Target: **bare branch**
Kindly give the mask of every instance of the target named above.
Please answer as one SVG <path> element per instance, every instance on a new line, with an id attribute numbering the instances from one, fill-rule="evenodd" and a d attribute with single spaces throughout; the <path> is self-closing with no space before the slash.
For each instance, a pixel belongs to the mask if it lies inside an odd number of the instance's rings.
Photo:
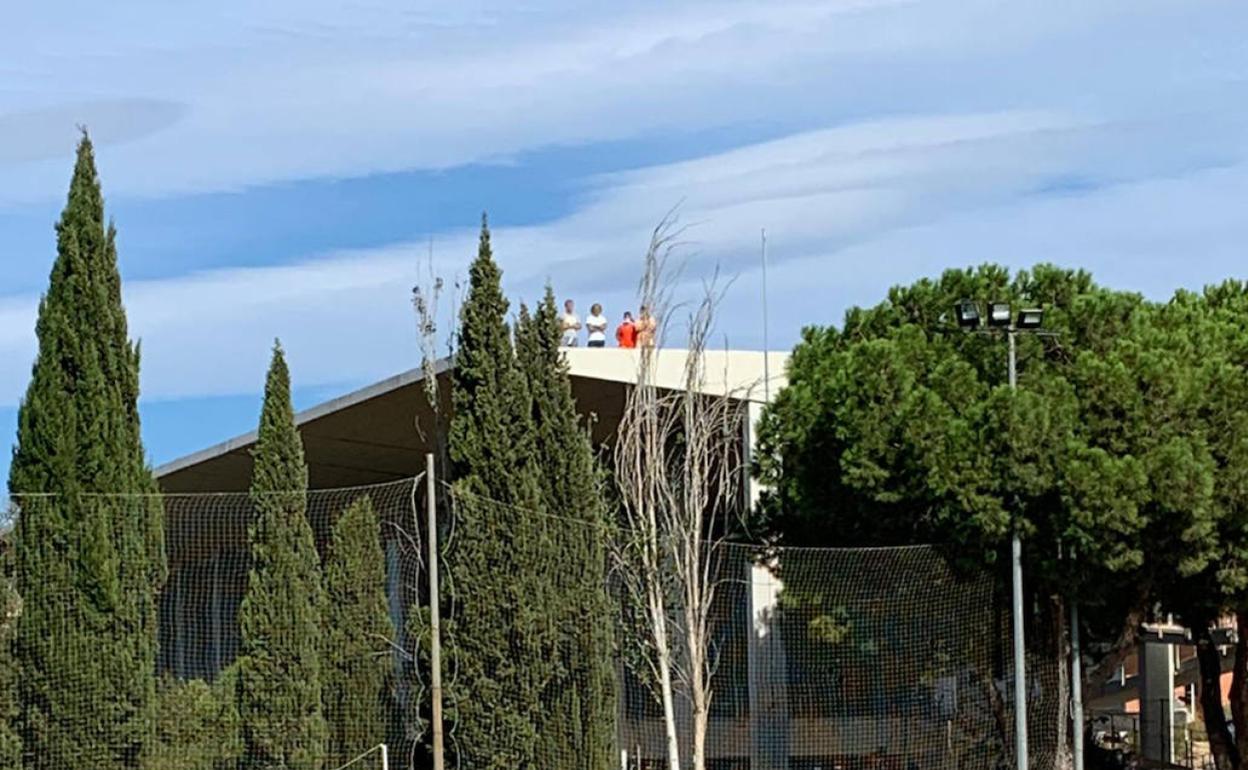
<path id="1" fill-rule="evenodd" d="M 729 517 L 741 500 L 736 491 L 742 474 L 741 411 L 729 389 L 726 375 L 723 393 L 713 396 L 706 377 L 706 350 L 714 325 L 715 311 L 727 288 L 715 271 L 688 316 L 682 388 L 676 392 L 659 389 L 656 377 L 664 334 L 658 332 L 655 346 L 639 348 L 636 384 L 629 391 L 617 436 L 615 468 L 623 521 L 614 553 L 637 639 L 645 653 L 645 666 L 664 711 L 670 768 L 680 767 L 673 702 L 677 692 L 691 703 L 694 724 L 691 766 L 705 770 L 705 749 L 714 674 L 719 657 L 714 644 L 712 610 L 724 565 L 722 544 L 729 531 Z M 640 284 L 641 306 L 659 318 L 659 328 L 665 330 L 674 310 L 675 257 L 684 233 L 673 208 L 653 231 Z"/>

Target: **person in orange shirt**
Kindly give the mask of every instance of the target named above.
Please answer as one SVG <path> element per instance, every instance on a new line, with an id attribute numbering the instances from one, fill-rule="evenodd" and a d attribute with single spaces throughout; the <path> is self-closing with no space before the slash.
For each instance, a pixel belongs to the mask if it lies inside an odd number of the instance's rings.
<path id="1" fill-rule="evenodd" d="M 645 348 L 653 348 L 656 343 L 657 321 L 651 314 L 647 306 L 642 306 L 640 310 L 639 317 L 636 323 L 636 341 L 638 346 Z"/>
<path id="2" fill-rule="evenodd" d="M 637 341 L 637 329 L 630 311 L 625 311 L 622 322 L 617 328 L 615 333 L 618 346 L 621 348 L 635 348 Z"/>

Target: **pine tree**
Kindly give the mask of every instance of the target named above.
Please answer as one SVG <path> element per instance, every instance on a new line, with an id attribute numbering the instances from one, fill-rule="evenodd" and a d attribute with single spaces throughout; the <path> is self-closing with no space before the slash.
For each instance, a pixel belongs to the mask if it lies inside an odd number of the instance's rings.
<path id="1" fill-rule="evenodd" d="M 15 645 L 21 707 L 18 723 L 29 767 L 89 766 L 95 768 L 136 768 L 143 758 L 155 700 L 156 596 L 165 575 L 162 513 L 142 447 L 137 409 L 139 354 L 129 340 L 118 271 L 114 227 L 107 223 L 91 142 L 84 132 L 64 210 L 57 225 L 57 254 L 35 326 L 40 348 L 21 410 L 8 487 L 20 503 L 15 542 L 17 589 L 23 600 Z"/>
<path id="2" fill-rule="evenodd" d="M 329 766 L 337 767 L 385 740 L 387 725 L 385 708 L 393 662 L 385 641 L 395 636 L 389 617 L 385 591 L 386 579 L 378 518 L 369 497 L 364 497 L 349 505 L 334 525 L 325 565 L 326 606 L 324 622 L 325 657 L 323 687 L 323 701 L 329 736 L 327 756 Z"/>
<path id="3" fill-rule="evenodd" d="M 605 508 L 589 434 L 578 418 L 565 359 L 559 349 L 560 336 L 557 305 L 550 286 L 533 316 L 522 306 L 516 335 L 517 357 L 531 394 L 534 454 L 538 459 L 543 509 L 560 524 L 551 528 L 545 564 L 558 566 L 542 570 L 553 598 L 549 606 L 558 635 L 554 655 L 559 670 L 546 689 L 545 701 L 551 704 L 539 731 L 543 738 L 541 767 L 575 770 L 604 770 L 613 766 L 616 714 L 612 608 L 606 582 Z"/>
<path id="4" fill-rule="evenodd" d="M 251 565 L 246 592 L 240 609 L 239 712 L 243 727 L 244 754 L 243 767 L 291 770 L 320 770 L 323 766 L 327 733 L 322 705 L 321 624 L 323 597 L 319 559 L 311 526 L 306 517 L 308 476 L 301 439 L 295 425 L 291 401 L 289 373 L 281 347 L 277 344 L 268 374 L 254 457 L 251 497 L 256 513 L 249 530 Z"/>
<path id="5" fill-rule="evenodd" d="M 549 632 L 540 572 L 553 566 L 537 562 L 543 554 L 539 488 L 534 463 L 530 395 L 516 361 L 506 317 L 508 305 L 501 288 L 501 273 L 492 256 L 488 226 L 483 216 L 478 256 L 471 266 L 469 292 L 461 311 L 461 325 L 452 383 L 454 411 L 450 438 L 456 540 L 448 558 L 455 613 L 449 618 L 456 632 L 449 639 L 457 665 L 457 676 L 449 694 L 456 716 L 454 731 L 459 765 L 485 770 L 534 766 L 543 707 L 543 687 L 550 675 Z"/>

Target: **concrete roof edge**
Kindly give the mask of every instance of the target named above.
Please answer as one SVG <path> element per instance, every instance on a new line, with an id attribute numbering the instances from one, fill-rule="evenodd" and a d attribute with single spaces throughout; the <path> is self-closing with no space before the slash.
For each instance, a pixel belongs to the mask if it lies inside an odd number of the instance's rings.
<path id="1" fill-rule="evenodd" d="M 324 416 L 386 394 L 412 383 L 422 381 L 425 375 L 422 368 L 414 368 L 298 412 L 295 416 L 296 425 L 300 426 Z M 162 477 L 232 452 L 252 444 L 257 440 L 257 432 L 253 430 L 160 465 L 153 470 L 157 477 Z M 450 360 L 448 356 L 435 362 L 435 373 L 439 375 L 450 369 Z"/>
<path id="2" fill-rule="evenodd" d="M 620 361 L 635 357 L 636 351 L 616 349 L 570 349 L 567 356 L 570 376 L 626 383 L 636 381 L 636 368 L 620 367 Z M 299 426 L 423 380 L 424 374 L 422 368 L 414 368 L 306 409 L 296 414 L 295 421 Z M 160 465 L 154 471 L 157 477 L 163 477 L 249 446 L 257 440 L 257 434 L 254 430 Z M 724 383 L 723 394 L 736 397 L 743 401 L 764 402 L 761 370 L 757 377 L 744 379 L 731 385 Z M 785 383 L 785 364 L 789 356 L 789 351 L 770 351 L 767 359 L 775 363 L 776 369 L 770 376 L 777 392 Z M 712 350 L 706 352 L 711 356 L 762 358 L 763 351 Z M 451 368 L 450 356 L 435 362 L 435 371 L 439 376 Z M 687 350 L 664 348 L 659 351 L 659 356 L 687 356 Z M 616 366 L 603 366 L 614 359 Z M 660 383 L 660 387 L 670 387 L 670 383 Z"/>

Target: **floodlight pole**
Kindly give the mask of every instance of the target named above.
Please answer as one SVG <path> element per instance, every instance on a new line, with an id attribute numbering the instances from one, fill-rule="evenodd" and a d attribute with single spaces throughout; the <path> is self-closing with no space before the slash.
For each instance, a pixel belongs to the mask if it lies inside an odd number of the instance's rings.
<path id="1" fill-rule="evenodd" d="M 431 674 L 431 705 L 433 770 L 444 770 L 444 745 L 442 711 L 442 685 L 440 623 L 440 611 L 436 510 L 436 491 L 434 454 L 426 453 L 428 566 L 431 645 L 430 650 Z"/>
<path id="2" fill-rule="evenodd" d="M 1073 737 L 1073 770 L 1084 770 L 1084 716 L 1082 692 L 1082 670 L 1078 602 L 1072 599 L 1070 608 L 1071 640 L 1072 717 L 1075 733 Z"/>
<path id="3" fill-rule="evenodd" d="M 1016 525 L 1012 534 L 1012 603 L 1014 691 L 1016 741 L 1016 770 L 1028 770 L 1027 726 L 1027 694 L 1023 616 L 1023 607 L 1021 538 Z M 1017 391 L 1016 352 L 1016 328 L 1011 324 L 1007 330 L 1008 346 L 1008 381 L 1011 391 Z"/>

